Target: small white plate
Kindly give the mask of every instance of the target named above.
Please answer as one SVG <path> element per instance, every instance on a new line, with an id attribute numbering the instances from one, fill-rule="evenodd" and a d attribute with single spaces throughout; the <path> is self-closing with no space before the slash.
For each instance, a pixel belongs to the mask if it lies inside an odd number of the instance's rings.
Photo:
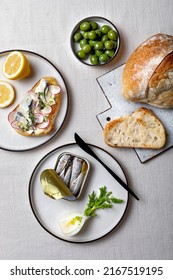
<path id="1" fill-rule="evenodd" d="M 64 80 L 61 74 L 58 70 L 49 60 L 42 56 L 36 53 L 30 51 L 22 50 L 18 50 L 25 54 L 29 61 L 31 69 L 31 74 L 26 78 L 22 80 L 13 80 L 15 81 L 5 79 L 2 73 L 2 66 L 5 59 L 9 53 L 14 50 L 8 50 L 0 53 L 0 58 L 1 80 L 7 80 L 14 88 L 16 92 L 16 97 L 14 102 L 9 106 L 0 110 L 0 135 L 1 133 L 0 142 L 0 148 L 5 150 L 14 151 L 24 151 L 36 148 L 44 144 L 54 137 L 60 129 L 64 122 L 67 113 L 68 107 L 68 94 L 66 85 Z M 8 121 L 8 115 L 17 105 L 23 98 L 24 94 L 28 92 L 41 78 L 47 76 L 53 76 L 57 80 L 61 87 L 62 91 L 62 101 L 60 109 L 55 120 L 54 130 L 48 134 L 44 136 L 36 137 L 26 137 L 19 134 L 15 132 Z"/>
<path id="2" fill-rule="evenodd" d="M 116 227 L 122 219 L 126 211 L 128 203 L 129 196 L 127 191 L 106 171 L 100 163 L 80 149 L 74 142 L 70 144 L 64 145 L 53 150 L 42 158 L 34 169 L 29 182 L 29 199 L 32 211 L 40 225 L 49 233 L 55 237 L 65 241 L 80 243 L 88 242 L 96 240 L 106 235 Z M 90 162 L 90 171 L 79 199 L 72 202 L 62 199 L 54 200 L 45 195 L 43 192 L 40 181 L 40 175 L 44 169 L 50 168 L 54 168 L 57 158 L 63 152 L 67 152 L 75 154 L 85 158 Z M 95 191 L 97 194 L 101 186 L 106 186 L 108 191 L 112 191 L 113 196 L 123 199 L 123 204 L 114 204 L 111 209 L 101 209 L 97 210 L 97 216 L 90 218 L 86 223 L 80 233 L 71 237 L 64 236 L 58 224 L 59 219 L 67 212 L 79 211 L 83 213 L 88 201 L 88 195 Z M 109 153 L 98 147 L 91 145 L 90 146 L 93 150 L 100 158 L 103 161 L 127 184 L 127 180 L 123 171 L 119 164 Z"/>
<path id="3" fill-rule="evenodd" d="M 118 30 L 114 24 L 109 20 L 105 18 L 98 16 L 91 16 L 93 17 L 88 17 L 83 19 L 79 22 L 76 25 L 73 29 L 72 31 L 70 40 L 71 48 L 76 58 L 81 62 L 87 65 L 92 66 L 100 66 L 105 65 L 113 60 L 117 54 L 120 48 L 120 35 Z M 93 21 L 97 23 L 100 29 L 102 27 L 100 26 L 107 25 L 111 27 L 111 29 L 112 29 L 116 31 L 118 35 L 117 42 L 117 46 L 115 50 L 114 56 L 107 61 L 107 62 L 94 65 L 90 62 L 89 57 L 88 57 L 84 59 L 80 59 L 76 54 L 80 47 L 79 43 L 74 41 L 73 38 L 74 34 L 79 31 L 80 25 L 80 24 L 85 21 L 86 21 L 92 22 Z"/>

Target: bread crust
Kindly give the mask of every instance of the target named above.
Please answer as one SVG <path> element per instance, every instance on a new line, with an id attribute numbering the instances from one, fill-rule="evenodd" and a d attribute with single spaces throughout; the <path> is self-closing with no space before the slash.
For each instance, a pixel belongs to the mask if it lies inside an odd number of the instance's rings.
<path id="1" fill-rule="evenodd" d="M 161 86 L 157 87 L 158 81 L 165 80 L 165 76 L 168 71 L 173 71 L 172 61 L 173 59 L 173 36 L 164 34 L 156 34 L 148 39 L 137 47 L 131 55 L 127 61 L 125 65 L 122 77 L 122 93 L 125 98 L 132 101 L 137 102 L 141 102 L 148 103 L 155 106 L 163 108 L 169 108 L 173 107 L 173 98 L 172 77 L 168 77 L 171 79 L 167 82 L 167 88 L 169 83 L 170 88 L 169 93 L 169 99 L 164 100 L 164 93 L 165 89 L 160 89 Z M 161 92 L 163 96 L 160 102 L 157 99 Z M 149 87 L 151 89 L 149 92 Z"/>
<path id="2" fill-rule="evenodd" d="M 107 145 L 112 147 L 127 148 L 135 148 L 154 149 L 158 149 L 162 148 L 165 144 L 166 140 L 166 135 L 164 127 L 156 115 L 150 110 L 146 108 L 142 107 L 136 110 L 131 114 L 117 118 L 107 123 L 105 127 L 103 132 L 104 136 L 104 140 Z M 153 144 L 153 141 L 149 141 L 152 135 L 153 140 L 155 136 L 159 142 Z"/>
<path id="3" fill-rule="evenodd" d="M 167 71 L 170 71 L 168 70 L 173 69 L 173 52 L 171 53 L 165 57 L 162 61 L 158 66 L 151 77 L 149 81 L 149 87 L 152 88 L 156 87 L 161 79 L 163 79 L 168 76 L 166 75 L 168 74 Z"/>
<path id="4" fill-rule="evenodd" d="M 52 109 L 48 116 L 49 121 L 49 125 L 45 128 L 39 128 L 35 130 L 34 129 L 34 133 L 26 133 L 28 132 L 17 128 L 14 128 L 14 130 L 19 134 L 25 136 L 31 136 L 31 137 L 47 135 L 49 132 L 53 130 L 54 126 L 54 122 L 57 114 L 60 108 L 61 100 L 61 92 L 57 94 L 55 100 L 55 104 L 52 105 L 51 108 Z M 46 80 L 50 85 L 58 85 L 58 84 L 57 80 L 53 77 L 49 76 L 45 77 L 44 77 L 37 82 L 32 88 L 31 91 L 34 92 L 42 79 Z M 14 108 L 13 112 L 17 111 L 20 105 L 20 103 Z"/>

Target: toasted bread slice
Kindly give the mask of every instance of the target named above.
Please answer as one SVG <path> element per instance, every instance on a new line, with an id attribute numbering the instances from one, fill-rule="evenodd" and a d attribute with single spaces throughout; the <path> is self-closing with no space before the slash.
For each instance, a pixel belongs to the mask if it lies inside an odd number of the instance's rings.
<path id="1" fill-rule="evenodd" d="M 15 131 L 20 134 L 26 136 L 39 136 L 48 134 L 53 128 L 54 124 L 55 118 L 59 110 L 61 101 L 61 89 L 54 77 L 44 77 L 37 82 L 30 91 L 26 93 L 23 99 L 9 115 L 8 119 Z"/>
<path id="2" fill-rule="evenodd" d="M 125 147 L 138 148 L 155 149 L 159 149 L 163 147 L 165 143 L 166 139 L 165 129 L 160 121 L 152 111 L 142 107 L 136 110 L 130 115 L 125 116 L 117 118 L 111 121 L 105 126 L 104 131 L 104 139 L 106 144 L 113 147 Z"/>

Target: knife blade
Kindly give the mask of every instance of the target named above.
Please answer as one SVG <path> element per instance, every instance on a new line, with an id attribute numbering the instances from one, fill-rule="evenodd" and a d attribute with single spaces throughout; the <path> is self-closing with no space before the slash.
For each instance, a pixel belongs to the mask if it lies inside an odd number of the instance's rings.
<path id="1" fill-rule="evenodd" d="M 122 181 L 120 177 L 115 173 L 100 159 L 93 151 L 85 141 L 76 133 L 74 135 L 75 140 L 79 147 L 87 153 L 89 154 L 97 160 L 114 178 L 115 179 L 116 179 L 123 188 L 127 190 L 136 200 L 140 200 L 139 199 L 136 195 L 128 186 L 124 181 Z"/>

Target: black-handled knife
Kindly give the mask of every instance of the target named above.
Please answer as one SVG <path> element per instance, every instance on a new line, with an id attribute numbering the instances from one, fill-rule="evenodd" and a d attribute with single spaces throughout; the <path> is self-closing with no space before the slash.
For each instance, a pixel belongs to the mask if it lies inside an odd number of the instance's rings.
<path id="1" fill-rule="evenodd" d="M 125 188 L 135 199 L 139 200 L 139 199 L 134 193 L 127 185 L 127 184 L 122 181 L 121 178 L 117 177 L 119 176 L 117 175 L 102 161 L 92 150 L 87 143 L 86 144 L 76 132 L 74 135 L 75 140 L 79 147 L 87 153 L 91 155 L 93 157 L 99 162 L 101 163 L 99 164 L 102 164 L 107 171 L 121 184 L 121 186 Z"/>

